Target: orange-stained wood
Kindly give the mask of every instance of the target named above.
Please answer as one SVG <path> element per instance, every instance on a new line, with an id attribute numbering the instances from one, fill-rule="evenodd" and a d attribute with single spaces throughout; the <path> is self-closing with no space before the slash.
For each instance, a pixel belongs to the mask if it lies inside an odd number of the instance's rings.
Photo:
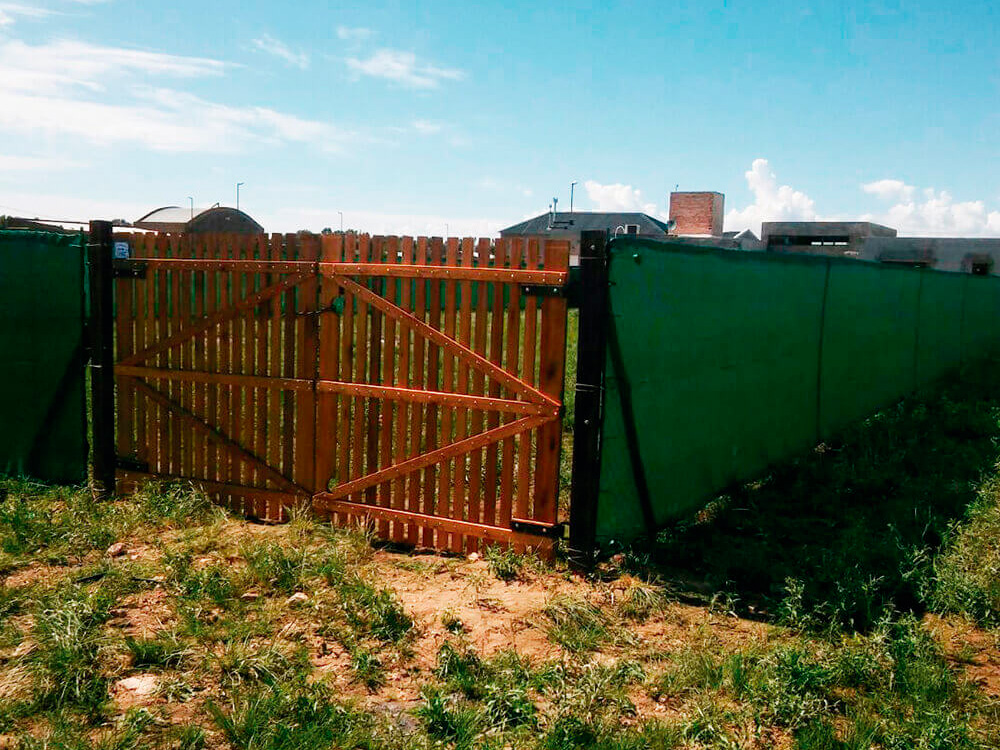
<path id="1" fill-rule="evenodd" d="M 461 455 L 494 442 L 532 430 L 549 420 L 551 418 L 530 416 L 522 418 L 491 431 L 482 433 L 448 445 L 346 483 L 318 496 L 330 499 L 339 499 L 367 488 L 423 468 Z"/>
<path id="2" fill-rule="evenodd" d="M 481 267 L 468 267 L 463 260 L 463 266 L 429 266 L 409 264 L 351 263 L 335 263 L 321 262 L 319 268 L 324 275 L 369 276 L 401 278 L 415 278 L 457 281 L 479 281 L 501 283 L 516 283 L 529 285 L 562 286 L 566 284 L 568 279 L 568 271 L 533 270 L 529 269 L 509 269 Z M 474 241 L 469 239 L 470 244 Z"/>

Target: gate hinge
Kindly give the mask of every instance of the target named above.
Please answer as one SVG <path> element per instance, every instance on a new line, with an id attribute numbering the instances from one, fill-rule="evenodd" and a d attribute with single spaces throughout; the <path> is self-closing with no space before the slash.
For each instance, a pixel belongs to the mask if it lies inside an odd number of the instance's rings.
<path id="1" fill-rule="evenodd" d="M 521 285 L 520 290 L 523 295 L 543 297 L 567 297 L 566 286 L 556 285 Z"/>
<path id="2" fill-rule="evenodd" d="M 112 275 L 116 278 L 146 278 L 148 265 L 145 260 L 123 259 L 114 259 L 112 266 Z"/>
<path id="3" fill-rule="evenodd" d="M 521 519 L 511 519 L 511 530 L 520 533 L 552 539 L 560 539 L 564 537 L 565 524 L 561 523 L 551 524 L 536 521 Z"/>
<path id="4" fill-rule="evenodd" d="M 135 458 L 123 456 L 116 456 L 116 468 L 128 471 L 132 471 L 142 473 L 149 473 L 149 466 L 148 462 L 141 461 Z"/>

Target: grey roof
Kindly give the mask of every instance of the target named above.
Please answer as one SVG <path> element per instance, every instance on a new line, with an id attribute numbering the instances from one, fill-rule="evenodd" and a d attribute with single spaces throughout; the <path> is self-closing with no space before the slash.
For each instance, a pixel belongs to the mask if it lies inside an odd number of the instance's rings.
<path id="1" fill-rule="evenodd" d="M 186 224 L 194 218 L 211 209 L 209 208 L 196 208 L 173 206 L 167 206 L 153 210 L 134 222 L 137 226 L 143 223 L 157 223 Z"/>
<path id="2" fill-rule="evenodd" d="M 147 214 L 134 223 L 134 227 L 163 232 L 218 232 L 263 233 L 263 227 L 248 215 L 238 209 L 217 205 L 207 208 L 187 208 L 175 206 L 162 207 Z"/>
<path id="3" fill-rule="evenodd" d="M 668 227 L 666 223 L 641 212 L 576 212 L 557 212 L 549 229 L 550 213 L 545 213 L 501 230 L 501 236 L 520 235 L 538 235 L 553 232 L 575 232 L 595 230 L 612 232 L 619 226 L 636 223 L 639 227 L 638 233 L 644 235 L 667 235 Z"/>

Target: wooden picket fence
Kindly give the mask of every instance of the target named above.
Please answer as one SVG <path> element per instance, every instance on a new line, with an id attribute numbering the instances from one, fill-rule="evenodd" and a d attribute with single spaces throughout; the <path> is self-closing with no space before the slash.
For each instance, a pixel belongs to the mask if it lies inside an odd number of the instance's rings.
<path id="1" fill-rule="evenodd" d="M 115 262 L 116 444 L 120 490 L 154 477 L 196 481 L 219 502 L 250 517 L 284 521 L 291 507 L 305 505 L 338 525 L 366 524 L 386 540 L 462 553 L 489 541 L 547 551 L 561 530 L 557 522 L 558 476 L 566 331 L 567 241 L 502 240 L 334 235 L 126 235 L 132 258 Z"/>

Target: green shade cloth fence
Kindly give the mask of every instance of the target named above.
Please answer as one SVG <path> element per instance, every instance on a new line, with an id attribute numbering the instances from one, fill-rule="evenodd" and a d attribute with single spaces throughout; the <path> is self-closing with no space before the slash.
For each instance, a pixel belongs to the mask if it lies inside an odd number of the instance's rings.
<path id="1" fill-rule="evenodd" d="M 611 308 L 597 529 L 599 542 L 626 542 L 696 510 L 726 486 L 753 478 L 772 464 L 807 449 L 966 362 L 990 356 L 1000 344 L 1000 282 L 998 278 L 891 266 L 849 259 L 707 249 L 623 238 L 610 244 Z"/>
<path id="2" fill-rule="evenodd" d="M 63 483 L 83 482 L 87 476 L 88 448 L 86 434 L 84 323 L 84 246 L 82 236 L 25 231 L 0 231 L 0 444 L 0 472 Z"/>

